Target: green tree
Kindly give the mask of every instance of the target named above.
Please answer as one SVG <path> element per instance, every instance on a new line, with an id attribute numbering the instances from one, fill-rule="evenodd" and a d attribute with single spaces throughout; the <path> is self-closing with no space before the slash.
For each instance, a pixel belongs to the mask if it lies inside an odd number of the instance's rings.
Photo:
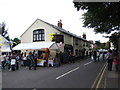
<path id="1" fill-rule="evenodd" d="M 74 6 L 78 9 L 77 10 L 83 9 L 81 10 L 86 10 L 86 11 L 83 15 L 83 21 L 84 27 L 93 28 L 95 29 L 93 30 L 97 33 L 106 33 L 108 34 L 112 32 L 113 31 L 119 31 L 120 29 L 120 2 L 74 2 Z"/>
<path id="2" fill-rule="evenodd" d="M 110 40 L 113 44 L 115 48 L 118 48 L 118 39 L 120 36 L 120 32 L 118 33 L 117 32 L 113 33 L 110 37 Z"/>
<path id="3" fill-rule="evenodd" d="M 103 44 L 99 41 L 95 41 L 96 46 L 97 44 L 97 49 L 103 49 L 104 48 Z"/>
<path id="4" fill-rule="evenodd" d="M 1 23 L 0 24 L 0 34 L 9 41 L 10 41 L 10 39 L 8 33 L 8 29 L 6 29 L 6 24 L 7 23 L 3 22 Z"/>
<path id="5" fill-rule="evenodd" d="M 86 12 L 84 13 L 82 18 L 83 20 L 84 27 L 93 28 L 94 28 L 94 32 L 98 33 L 102 33 L 100 34 L 104 33 L 109 34 L 113 31 L 116 33 L 114 33 L 110 36 L 110 40 L 113 44 L 115 48 L 116 47 L 118 48 L 117 44 L 118 40 L 117 40 L 119 35 L 118 35 L 120 31 L 120 2 L 74 2 L 75 9 L 76 7 L 79 12 L 80 8 L 82 10 L 86 10 Z"/>
<path id="6" fill-rule="evenodd" d="M 21 42 L 20 39 L 16 38 L 15 38 L 11 41 L 13 41 L 12 47 L 14 47 L 20 43 Z"/>
<path id="7" fill-rule="evenodd" d="M 110 42 L 108 41 L 105 45 L 104 49 L 105 48 L 106 49 L 110 49 Z"/>

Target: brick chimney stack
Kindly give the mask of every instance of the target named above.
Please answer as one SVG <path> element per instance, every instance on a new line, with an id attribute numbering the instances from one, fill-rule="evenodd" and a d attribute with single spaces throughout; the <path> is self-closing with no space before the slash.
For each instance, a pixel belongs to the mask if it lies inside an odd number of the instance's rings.
<path id="1" fill-rule="evenodd" d="M 83 38 L 86 39 L 86 35 L 87 34 L 83 33 Z"/>
<path id="2" fill-rule="evenodd" d="M 62 29 L 62 20 L 58 21 L 58 27 L 61 27 Z"/>

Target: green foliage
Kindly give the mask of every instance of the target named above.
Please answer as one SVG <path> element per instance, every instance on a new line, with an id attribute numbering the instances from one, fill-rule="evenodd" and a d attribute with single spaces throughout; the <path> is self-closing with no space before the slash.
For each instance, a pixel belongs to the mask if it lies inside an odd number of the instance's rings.
<path id="1" fill-rule="evenodd" d="M 13 41 L 13 43 L 12 47 L 14 47 L 20 43 L 20 39 L 16 38 L 15 38 L 11 41 Z"/>
<path id="2" fill-rule="evenodd" d="M 78 11 L 79 9 L 86 10 L 87 10 L 87 12 L 83 14 L 83 20 L 84 18 L 83 24 L 84 22 L 84 27 L 93 28 L 95 29 L 93 30 L 97 33 L 106 33 L 108 34 L 112 32 L 113 31 L 118 30 L 116 31 L 120 30 L 120 2 L 74 2 L 74 4 Z"/>
<path id="3" fill-rule="evenodd" d="M 96 46 L 97 44 L 97 49 L 104 49 L 104 48 L 103 44 L 99 41 L 95 41 Z"/>
<path id="4" fill-rule="evenodd" d="M 110 42 L 108 41 L 105 45 L 104 49 L 110 49 Z"/>
<path id="5" fill-rule="evenodd" d="M 117 32 L 113 33 L 110 37 L 110 40 L 113 44 L 115 48 L 118 48 L 118 39 L 120 36 L 120 32 L 118 33 Z"/>
<path id="6" fill-rule="evenodd" d="M 84 13 L 83 16 L 83 21 L 84 27 L 93 28 L 94 28 L 94 32 L 99 33 L 104 33 L 108 34 L 112 32 L 113 31 L 118 31 L 116 32 L 110 36 L 110 40 L 113 44 L 115 48 L 118 48 L 119 47 L 118 42 L 118 37 L 120 37 L 120 2 L 74 2 L 74 6 L 76 7 L 79 12 L 80 8 L 81 10 L 85 10 L 88 11 Z M 107 43 L 105 47 L 105 48 L 109 48 L 109 44 Z"/>
<path id="7" fill-rule="evenodd" d="M 11 41 L 13 42 L 12 47 L 13 47 L 19 44 L 20 43 L 20 39 L 16 38 L 15 37 L 12 41 L 12 39 L 10 40 L 8 33 L 8 30 L 6 28 L 6 24 L 7 23 L 3 22 L 1 23 L 0 24 L 0 34 L 9 41 Z"/>
<path id="8" fill-rule="evenodd" d="M 0 24 L 0 34 L 9 41 L 10 41 L 9 35 L 8 34 L 8 30 L 6 28 L 6 24 L 7 23 L 3 22 L 1 23 Z"/>

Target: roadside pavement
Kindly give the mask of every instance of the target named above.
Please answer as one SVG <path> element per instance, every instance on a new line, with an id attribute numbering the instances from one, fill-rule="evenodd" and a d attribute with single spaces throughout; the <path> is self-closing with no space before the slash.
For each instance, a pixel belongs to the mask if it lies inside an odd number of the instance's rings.
<path id="1" fill-rule="evenodd" d="M 1 63 L 0 64 L 0 90 L 2 89 L 2 74 Z"/>
<path id="2" fill-rule="evenodd" d="M 115 71 L 114 64 L 112 70 L 113 71 L 110 71 L 106 70 L 106 72 L 104 84 L 104 88 L 115 88 L 120 89 L 120 69 L 119 71 Z"/>
<path id="3" fill-rule="evenodd" d="M 2 89 L 2 71 L 0 71 L 0 90 Z"/>

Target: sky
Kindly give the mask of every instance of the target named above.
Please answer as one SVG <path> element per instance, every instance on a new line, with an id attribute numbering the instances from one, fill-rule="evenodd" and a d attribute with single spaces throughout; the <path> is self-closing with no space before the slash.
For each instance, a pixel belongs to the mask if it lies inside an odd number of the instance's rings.
<path id="1" fill-rule="evenodd" d="M 0 23 L 4 21 L 6 23 L 9 35 L 10 35 L 10 38 L 18 37 L 19 38 L 32 23 L 38 18 L 49 23 L 54 24 L 52 25 L 57 25 L 58 20 L 60 20 L 61 18 L 63 25 L 63 29 L 64 29 L 79 36 L 82 36 L 83 32 L 86 33 L 86 39 L 89 40 L 97 41 L 100 40 L 100 42 L 107 42 L 108 40 L 107 38 L 101 37 L 104 35 L 99 34 L 95 34 L 95 32 L 93 32 L 93 29 L 84 28 L 82 22 L 83 24 L 82 14 L 85 12 L 81 10 L 79 12 L 74 6 L 73 0 L 0 0 Z"/>

